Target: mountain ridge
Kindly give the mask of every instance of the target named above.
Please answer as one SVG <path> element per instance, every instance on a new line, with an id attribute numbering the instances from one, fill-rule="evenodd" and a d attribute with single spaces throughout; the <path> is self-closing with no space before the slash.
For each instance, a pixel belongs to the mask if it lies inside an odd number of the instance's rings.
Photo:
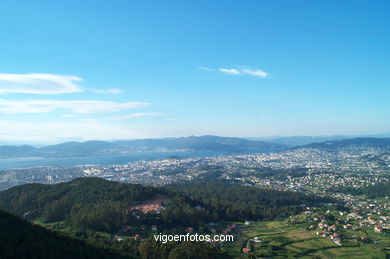
<path id="1" fill-rule="evenodd" d="M 37 148 L 28 145 L 18 146 L 0 146 L 0 158 L 37 157 L 58 157 L 81 156 L 108 154 L 120 154 L 144 152 L 160 152 L 179 151 L 202 152 L 211 152 L 227 154 L 237 153 L 272 152 L 283 150 L 289 148 L 285 145 L 260 141 L 255 141 L 239 138 L 211 136 L 195 136 L 176 138 L 152 139 L 123 140 L 113 142 L 101 141 L 97 140 L 81 142 L 67 142 L 59 144 L 45 146 Z"/>
<path id="2" fill-rule="evenodd" d="M 358 138 L 339 140 L 335 140 L 322 142 L 310 143 L 311 144 L 301 146 L 295 148 L 314 148 L 328 150 L 336 150 L 341 148 L 352 147 L 366 147 L 379 148 L 387 150 L 390 150 L 390 138 L 383 138 L 363 137 L 358 137 Z"/>
<path id="3" fill-rule="evenodd" d="M 64 157 L 72 157 L 96 155 L 116 155 L 135 154 L 153 152 L 187 152 L 195 154 L 198 152 L 208 152 L 212 155 L 217 154 L 224 155 L 241 154 L 262 153 L 279 152 L 293 149 L 304 148 L 314 148 L 328 150 L 334 150 L 349 146 L 372 147 L 390 150 L 390 138 L 363 137 L 329 140 L 301 145 L 292 147 L 288 145 L 279 143 L 274 143 L 270 141 L 254 140 L 232 137 L 223 137 L 208 135 L 203 136 L 193 136 L 177 138 L 147 139 L 123 140 L 111 142 L 106 141 L 94 140 L 82 142 L 68 142 L 40 147 L 35 147 L 27 145 L 15 146 L 0 146 L 0 158 L 10 158 L 41 157 L 48 158 L 55 157 L 59 158 Z"/>

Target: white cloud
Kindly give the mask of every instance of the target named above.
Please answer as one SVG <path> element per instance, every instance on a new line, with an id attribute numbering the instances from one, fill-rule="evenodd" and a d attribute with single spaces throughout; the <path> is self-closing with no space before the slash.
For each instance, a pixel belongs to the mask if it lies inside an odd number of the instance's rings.
<path id="1" fill-rule="evenodd" d="M 42 74 L 33 74 L 0 74 L 0 94 L 7 93 L 16 93 L 39 94 L 54 94 L 73 93 L 82 91 L 79 85 L 74 82 L 84 81 L 80 77 L 68 75 Z"/>
<path id="2" fill-rule="evenodd" d="M 89 89 L 89 91 L 99 94 L 119 94 L 124 92 L 120 89 L 111 88 L 106 90 L 94 89 Z"/>
<path id="3" fill-rule="evenodd" d="M 241 71 L 243 72 L 241 73 L 264 78 L 266 78 L 270 74 L 262 70 L 258 69 L 253 70 L 251 69 L 245 69 Z"/>
<path id="4" fill-rule="evenodd" d="M 227 74 L 234 75 L 248 75 L 258 77 L 265 78 L 269 76 L 269 73 L 264 71 L 260 69 L 253 69 L 247 68 L 243 69 L 229 68 L 218 68 L 217 71 Z M 208 71 L 215 71 L 215 69 L 210 68 L 201 66 L 197 68 L 203 70 Z"/>
<path id="5" fill-rule="evenodd" d="M 5 113 L 45 113 L 53 111 L 59 109 L 64 109 L 72 111 L 74 113 L 82 114 L 101 113 L 109 113 L 118 112 L 124 110 L 143 107 L 151 105 L 150 103 L 140 102 L 126 102 L 122 103 L 116 102 L 93 100 L 71 100 L 67 101 L 57 100 L 33 100 L 19 101 L 1 100 L 0 98 L 0 112 Z"/>
<path id="6" fill-rule="evenodd" d="M 153 112 L 149 112 L 147 113 L 136 113 L 130 114 L 119 116 L 109 118 L 107 119 L 116 120 L 122 120 L 132 118 L 148 117 L 151 116 L 158 116 L 165 115 L 162 113 Z"/>
<path id="7" fill-rule="evenodd" d="M 224 68 L 220 68 L 217 70 L 223 73 L 235 75 L 239 75 L 242 73 L 238 70 L 233 68 L 232 69 Z"/>
<path id="8" fill-rule="evenodd" d="M 208 68 L 209 67 L 199 66 L 198 69 L 206 71 L 214 71 L 214 69 Z"/>

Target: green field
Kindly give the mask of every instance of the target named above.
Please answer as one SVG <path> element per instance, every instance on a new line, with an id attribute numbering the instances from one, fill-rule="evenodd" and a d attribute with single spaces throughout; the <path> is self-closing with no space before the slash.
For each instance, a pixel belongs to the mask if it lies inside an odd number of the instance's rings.
<path id="1" fill-rule="evenodd" d="M 390 252 L 387 248 L 389 247 L 390 238 L 388 234 L 382 234 L 370 233 L 378 241 L 366 244 L 355 240 L 344 240 L 342 246 L 335 244 L 332 240 L 316 236 L 315 234 L 317 230 L 305 230 L 302 225 L 289 225 L 284 221 L 266 221 L 264 222 L 253 222 L 248 226 L 240 224 L 241 230 L 235 234 L 235 239 L 234 243 L 227 245 L 226 248 L 230 253 L 236 256 L 242 255 L 242 247 L 251 247 L 251 254 L 256 256 L 256 258 L 386 258 L 390 257 Z M 255 242 L 254 237 L 261 241 Z"/>

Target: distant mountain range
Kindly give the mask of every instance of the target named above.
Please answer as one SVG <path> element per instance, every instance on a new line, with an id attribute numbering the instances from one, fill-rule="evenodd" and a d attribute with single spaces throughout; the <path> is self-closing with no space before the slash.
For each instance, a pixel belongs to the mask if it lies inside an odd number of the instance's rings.
<path id="1" fill-rule="evenodd" d="M 325 142 L 329 141 L 342 140 L 360 138 L 390 138 L 390 133 L 382 133 L 384 134 L 361 135 L 340 135 L 318 136 L 284 136 L 280 137 L 276 136 L 272 137 L 250 138 L 252 140 L 260 140 L 268 142 L 281 144 L 286 145 L 293 147 L 307 145 L 313 143 Z"/>
<path id="2" fill-rule="evenodd" d="M 317 143 L 313 143 L 306 145 L 305 145 L 301 147 L 306 147 L 319 149 L 326 150 L 336 150 L 349 147 L 372 148 L 377 148 L 385 150 L 390 150 L 390 138 L 371 138 L 365 137 L 367 138 L 355 138 L 351 139 L 339 140 L 328 141 Z"/>
<path id="3" fill-rule="evenodd" d="M 78 156 L 101 155 L 130 154 L 144 152 L 208 152 L 218 154 L 231 154 L 275 152 L 287 149 L 288 146 L 281 144 L 262 141 L 256 141 L 238 138 L 211 136 L 189 136 L 191 137 L 175 138 L 153 139 L 145 139 L 121 141 L 110 142 L 102 141 L 70 142 L 55 145 L 51 145 L 38 148 L 26 145 L 20 146 L 0 146 L 0 158 L 37 157 L 67 157 Z"/>
<path id="4" fill-rule="evenodd" d="M 293 139 L 289 140 L 290 145 L 282 144 L 287 142 L 280 139 L 277 141 L 281 143 L 275 143 L 258 140 L 250 140 L 241 138 L 210 136 L 189 136 L 191 137 L 155 139 L 146 139 L 119 141 L 112 142 L 100 141 L 72 142 L 68 142 L 60 144 L 41 147 L 34 147 L 26 145 L 20 146 L 0 146 L 0 158 L 44 157 L 46 158 L 77 157 L 96 155 L 118 155 L 135 154 L 151 152 L 183 152 L 189 155 L 201 152 L 213 155 L 219 155 L 261 153 L 278 152 L 294 148 L 307 147 L 328 150 L 333 150 L 349 146 L 372 147 L 381 148 L 386 150 L 390 150 L 390 138 L 355 138 L 336 140 L 330 140 L 313 137 L 296 137 L 301 138 L 298 142 L 302 142 L 302 138 L 306 138 L 305 142 L 309 142 L 309 144 L 303 145 L 291 145 Z M 310 143 L 309 138 L 313 138 Z"/>

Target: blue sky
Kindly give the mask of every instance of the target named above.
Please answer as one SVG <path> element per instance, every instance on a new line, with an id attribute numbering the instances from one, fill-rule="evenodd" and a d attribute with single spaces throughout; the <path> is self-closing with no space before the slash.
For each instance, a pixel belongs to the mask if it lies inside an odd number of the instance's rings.
<path id="1" fill-rule="evenodd" d="M 210 134 L 225 136 L 251 137 L 281 135 L 373 134 L 390 132 L 390 20 L 389 15 L 390 3 L 385 1 L 137 1 L 3 1 L 0 10 L 1 49 L 0 66 L 0 143 L 51 143 L 74 140 L 102 139 L 106 140 L 197 135 Z"/>

